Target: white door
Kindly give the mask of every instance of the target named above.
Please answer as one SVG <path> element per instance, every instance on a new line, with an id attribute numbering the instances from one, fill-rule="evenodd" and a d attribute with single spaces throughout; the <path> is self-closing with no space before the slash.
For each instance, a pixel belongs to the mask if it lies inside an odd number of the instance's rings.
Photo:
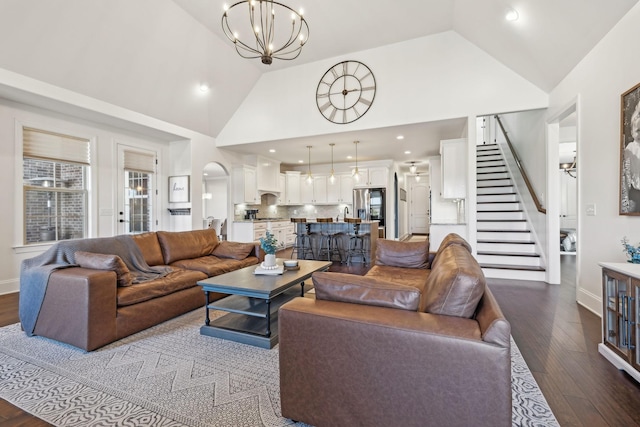
<path id="1" fill-rule="evenodd" d="M 117 228 L 118 234 L 133 234 L 156 230 L 155 208 L 157 196 L 156 163 L 156 152 L 136 148 L 118 144 L 118 197 Z"/>
<path id="2" fill-rule="evenodd" d="M 430 188 L 427 180 L 423 178 L 417 183 L 413 177 L 410 180 L 410 207 L 409 211 L 410 219 L 410 234 L 429 234 L 429 212 L 430 208 L 429 197 L 429 192 Z"/>

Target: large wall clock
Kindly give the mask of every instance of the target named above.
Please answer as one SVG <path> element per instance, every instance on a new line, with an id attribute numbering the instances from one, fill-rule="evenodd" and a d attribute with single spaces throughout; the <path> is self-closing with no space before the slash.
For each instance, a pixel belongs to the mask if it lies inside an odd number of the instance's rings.
<path id="1" fill-rule="evenodd" d="M 334 123 L 343 124 L 350 123 L 362 117 L 369 109 L 374 101 L 376 90 L 376 80 L 371 70 L 364 64 L 358 61 L 343 61 L 331 67 L 323 76 L 318 84 L 316 94 L 316 100 L 319 111 L 326 119 Z"/>

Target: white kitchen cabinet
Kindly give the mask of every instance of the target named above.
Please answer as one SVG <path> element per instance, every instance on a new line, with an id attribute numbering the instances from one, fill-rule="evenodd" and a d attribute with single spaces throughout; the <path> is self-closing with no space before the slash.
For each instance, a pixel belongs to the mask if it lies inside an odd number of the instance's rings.
<path id="1" fill-rule="evenodd" d="M 317 175 L 313 176 L 312 182 L 308 182 L 306 175 L 300 177 L 300 184 L 301 204 L 327 204 L 327 175 Z"/>
<path id="2" fill-rule="evenodd" d="M 441 165 L 441 172 L 442 186 L 441 191 L 443 199 L 465 199 L 467 196 L 467 139 L 460 139 L 444 140 L 440 141 Z"/>
<path id="3" fill-rule="evenodd" d="M 253 242 L 258 241 L 260 237 L 264 237 L 266 234 L 268 223 L 266 222 L 240 221 L 233 223 L 233 228 L 234 234 L 233 240 L 239 242 Z"/>
<path id="4" fill-rule="evenodd" d="M 389 182 L 389 168 L 385 167 L 370 167 L 368 168 L 359 168 L 359 173 L 360 177 L 358 181 L 354 181 L 354 187 L 387 187 Z"/>
<path id="5" fill-rule="evenodd" d="M 285 188 L 286 198 L 284 204 L 289 205 L 297 205 L 301 204 L 301 181 L 300 177 L 301 173 L 298 171 L 286 171 L 285 174 Z"/>
<path id="6" fill-rule="evenodd" d="M 327 203 L 332 204 L 336 203 L 343 204 L 352 204 L 352 191 L 354 187 L 354 180 L 351 174 L 337 174 L 335 177 L 335 181 L 332 185 L 329 178 L 327 178 Z"/>
<path id="7" fill-rule="evenodd" d="M 278 248 L 283 248 L 288 247 L 293 245 L 293 240 L 291 236 L 295 237 L 294 232 L 294 224 L 289 221 L 269 221 L 267 228 L 275 237 L 277 240 L 277 244 Z"/>
<path id="8" fill-rule="evenodd" d="M 232 168 L 232 179 L 233 199 L 233 203 L 238 204 L 242 203 L 253 204 L 260 203 L 257 196 L 256 177 L 256 168 L 248 165 L 243 165 Z"/>
<path id="9" fill-rule="evenodd" d="M 287 199 L 286 196 L 286 178 L 285 174 L 280 173 L 278 178 L 279 182 L 279 193 L 278 204 L 281 205 L 286 204 Z"/>

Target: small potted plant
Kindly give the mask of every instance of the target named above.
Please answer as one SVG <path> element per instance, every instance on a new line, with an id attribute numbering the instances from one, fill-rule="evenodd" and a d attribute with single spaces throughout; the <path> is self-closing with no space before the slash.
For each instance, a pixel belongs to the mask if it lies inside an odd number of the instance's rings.
<path id="1" fill-rule="evenodd" d="M 268 269 L 277 267 L 276 261 L 277 241 L 275 237 L 271 232 L 267 230 L 265 237 L 260 237 L 260 245 L 262 249 L 265 253 L 265 258 L 262 267 Z"/>
<path id="2" fill-rule="evenodd" d="M 628 260 L 628 262 L 637 264 L 640 263 L 640 245 L 636 247 L 632 245 L 630 245 L 628 240 L 626 236 L 625 236 L 622 241 L 623 246 L 624 250 L 627 254 Z"/>

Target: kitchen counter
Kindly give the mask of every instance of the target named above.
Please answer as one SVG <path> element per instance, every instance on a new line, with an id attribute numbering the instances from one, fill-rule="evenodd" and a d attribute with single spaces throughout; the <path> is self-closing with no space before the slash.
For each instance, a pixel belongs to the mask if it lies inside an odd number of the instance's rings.
<path id="1" fill-rule="evenodd" d="M 325 223 L 319 223 L 309 219 L 308 218 L 307 223 L 296 223 L 298 233 L 304 233 L 308 227 L 313 255 L 313 259 L 320 260 L 320 249 L 321 231 L 337 234 L 340 257 L 344 263 L 347 259 L 347 253 L 351 241 L 352 223 L 342 222 L 344 221 Z M 359 225 L 359 235 L 368 234 L 367 243 L 365 246 L 367 264 L 370 264 L 375 255 L 376 246 L 378 237 L 378 219 L 371 221 L 362 221 Z M 327 257 L 322 257 L 323 261 Z M 333 260 L 337 261 L 337 257 Z"/>

